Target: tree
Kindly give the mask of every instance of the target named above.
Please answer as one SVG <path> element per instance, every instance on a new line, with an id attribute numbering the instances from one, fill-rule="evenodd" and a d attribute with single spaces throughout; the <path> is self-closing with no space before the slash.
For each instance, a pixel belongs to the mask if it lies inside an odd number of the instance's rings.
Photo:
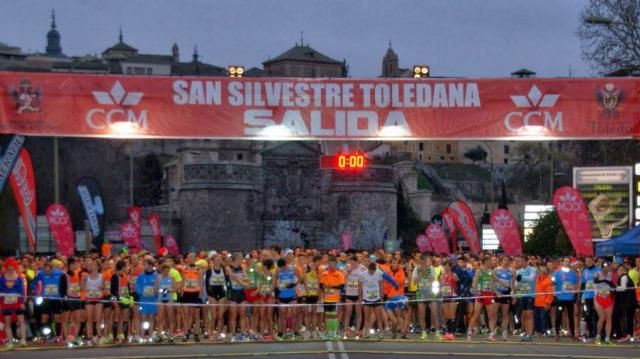
<path id="1" fill-rule="evenodd" d="M 135 197 L 137 205 L 144 206 L 154 206 L 161 203 L 162 191 L 163 170 L 157 155 L 153 153 L 145 155 L 141 162 L 137 166 L 140 177 L 136 182 L 136 193 Z"/>
<path id="2" fill-rule="evenodd" d="M 475 164 L 475 162 L 482 162 L 486 161 L 487 153 L 481 146 L 477 145 L 479 146 L 470 149 L 464 153 L 464 157 L 470 160 Z"/>
<path id="3" fill-rule="evenodd" d="M 418 234 L 423 233 L 427 223 L 422 222 L 417 216 L 408 202 L 404 195 L 404 191 L 402 185 L 399 185 L 397 193 L 397 228 L 399 237 L 403 239 L 400 245 L 402 249 L 405 253 L 410 253 L 418 248 L 417 247 L 415 240 Z"/>
<path id="4" fill-rule="evenodd" d="M 522 187 L 526 187 L 527 195 L 532 199 L 539 199 L 541 192 L 543 173 L 548 169 L 550 153 L 545 143 L 541 142 L 520 142 L 515 150 L 518 158 L 513 170 L 513 174 L 511 180 L 512 183 L 520 184 L 523 186 L 511 186 L 515 188 Z"/>
<path id="5" fill-rule="evenodd" d="M 564 256 L 570 254 L 573 250 L 565 231 L 561 224 L 556 211 L 552 211 L 540 219 L 533 228 L 533 232 L 525 243 L 523 248 L 525 253 L 542 256 Z"/>
<path id="6" fill-rule="evenodd" d="M 640 3 L 636 0 L 590 0 L 580 16 L 584 20 L 590 17 L 600 17 L 603 21 L 612 20 L 609 24 L 598 23 L 594 24 L 583 20 L 576 34 L 581 41 L 582 55 L 583 59 L 590 63 L 597 72 L 601 74 L 623 69 L 634 69 L 640 67 Z"/>
<path id="7" fill-rule="evenodd" d="M 345 58 L 343 61 L 341 65 L 341 71 L 342 77 L 347 78 L 349 77 L 350 66 L 348 64 Z"/>

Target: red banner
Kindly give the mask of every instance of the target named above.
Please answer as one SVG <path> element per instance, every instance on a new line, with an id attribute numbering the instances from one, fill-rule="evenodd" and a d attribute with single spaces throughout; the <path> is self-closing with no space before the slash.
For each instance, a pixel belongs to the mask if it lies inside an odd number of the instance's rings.
<path id="1" fill-rule="evenodd" d="M 151 229 L 151 232 L 154 238 L 154 242 L 156 246 L 156 250 L 158 250 L 162 247 L 161 238 L 161 227 L 160 216 L 156 213 L 150 213 L 148 217 L 148 221 Z"/>
<path id="2" fill-rule="evenodd" d="M 571 79 L 327 79 L 127 76 L 75 74 L 0 72 L 0 133 L 19 133 L 28 135 L 205 138 L 228 139 L 374 139 L 387 138 L 404 139 L 555 138 L 631 138 L 640 135 L 639 120 L 640 80 L 635 78 Z"/>
<path id="3" fill-rule="evenodd" d="M 127 212 L 129 219 L 130 220 L 132 224 L 139 228 L 141 227 L 142 221 L 142 211 L 140 207 L 133 206 L 128 208 L 127 207 Z"/>
<path id="4" fill-rule="evenodd" d="M 60 252 L 67 257 L 73 256 L 75 251 L 74 236 L 70 216 L 67 210 L 63 205 L 56 203 L 49 205 L 46 211 L 46 217 L 50 230 Z"/>
<path id="5" fill-rule="evenodd" d="M 506 209 L 496 209 L 492 214 L 490 218 L 490 224 L 494 230 L 499 241 L 505 253 L 510 256 L 522 255 L 522 247 L 520 231 L 515 220 L 510 212 Z"/>
<path id="6" fill-rule="evenodd" d="M 476 256 L 481 250 L 478 233 L 474 218 L 471 210 L 466 203 L 460 201 L 456 201 L 449 206 L 449 211 L 457 228 L 458 228 L 464 237 L 471 251 Z"/>
<path id="7" fill-rule="evenodd" d="M 418 248 L 418 250 L 422 253 L 432 251 L 432 248 L 430 243 L 425 234 L 419 234 L 416 238 L 416 244 Z"/>
<path id="8" fill-rule="evenodd" d="M 435 223 L 433 223 L 428 225 L 425 231 L 428 240 L 431 246 L 432 250 L 435 254 L 450 254 L 450 251 L 447 238 L 445 233 L 441 226 Z"/>
<path id="9" fill-rule="evenodd" d="M 592 256 L 594 253 L 592 239 L 591 225 L 588 212 L 584 201 L 580 193 L 575 189 L 569 186 L 565 186 L 557 189 L 553 197 L 553 203 L 563 227 L 578 256 Z"/>
<path id="10" fill-rule="evenodd" d="M 342 233 L 341 234 L 342 250 L 345 251 L 346 251 L 352 248 L 352 236 L 351 232 L 346 231 Z"/>
<path id="11" fill-rule="evenodd" d="M 132 222 L 128 222 L 123 224 L 119 228 L 119 233 L 122 239 L 129 248 L 129 252 L 132 254 L 138 253 L 141 249 L 141 240 L 140 227 L 136 226 Z"/>
<path id="12" fill-rule="evenodd" d="M 457 251 L 457 234 L 455 224 L 451 215 L 447 207 L 442 212 L 441 216 L 443 219 L 445 225 L 449 234 L 451 242 L 451 247 L 453 251 Z"/>
<path id="13" fill-rule="evenodd" d="M 31 251 L 35 251 L 37 240 L 36 190 L 35 177 L 31 158 L 26 148 L 22 148 L 9 178 L 11 187 L 22 218 L 26 234 Z"/>
<path id="14" fill-rule="evenodd" d="M 180 253 L 178 245 L 176 240 L 174 236 L 172 235 L 169 235 L 165 236 L 165 246 L 171 255 L 179 255 Z"/>

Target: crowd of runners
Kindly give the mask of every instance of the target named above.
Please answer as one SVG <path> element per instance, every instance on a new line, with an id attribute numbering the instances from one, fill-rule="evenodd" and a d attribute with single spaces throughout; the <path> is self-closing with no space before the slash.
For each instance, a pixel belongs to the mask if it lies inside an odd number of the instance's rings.
<path id="1" fill-rule="evenodd" d="M 607 344 L 636 340 L 640 316 L 638 311 L 640 258 L 542 258 L 534 256 L 510 256 L 481 253 L 477 256 L 461 252 L 444 256 L 418 252 L 405 256 L 399 252 L 325 251 L 271 247 L 246 254 L 210 251 L 174 256 L 142 252 L 133 256 L 124 251 L 117 255 L 102 257 L 96 250 L 84 256 L 66 258 L 25 255 L 21 258 L 7 258 L 1 261 L 0 296 L 7 347 L 52 344 L 68 346 L 187 341 L 254 341 L 322 339 L 399 339 L 440 340 L 471 339 L 484 334 L 489 341 L 507 340 L 511 335 L 528 342 L 540 337 Z"/>

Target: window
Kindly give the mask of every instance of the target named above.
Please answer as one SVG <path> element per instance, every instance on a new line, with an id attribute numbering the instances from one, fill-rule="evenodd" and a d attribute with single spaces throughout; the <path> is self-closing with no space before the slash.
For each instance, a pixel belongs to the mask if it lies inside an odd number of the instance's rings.
<path id="1" fill-rule="evenodd" d="M 428 160 L 431 161 L 431 157 L 429 155 Z"/>
<path id="2" fill-rule="evenodd" d="M 424 151 L 424 144 L 425 143 L 421 142 L 419 144 L 419 151 Z"/>
<path id="3" fill-rule="evenodd" d="M 447 144 L 446 147 L 446 153 L 449 154 L 453 151 L 452 150 L 451 144 Z"/>
<path id="4" fill-rule="evenodd" d="M 133 69 L 133 73 L 137 75 L 145 75 L 146 72 L 144 67 L 136 67 Z"/>
<path id="5" fill-rule="evenodd" d="M 152 68 L 147 68 L 146 70 L 146 74 L 148 75 L 152 75 Z"/>
<path id="6" fill-rule="evenodd" d="M 504 145 L 504 154 L 509 154 L 510 149 L 509 145 Z"/>
<path id="7" fill-rule="evenodd" d="M 418 158 L 419 156 L 419 160 L 423 160 L 423 155 L 421 154 L 419 154 Z"/>
<path id="8" fill-rule="evenodd" d="M 243 160 L 243 155 L 242 153 L 238 153 L 237 156 L 237 160 Z"/>
<path id="9" fill-rule="evenodd" d="M 446 157 L 442 156 L 441 155 L 440 160 L 444 161 L 446 159 L 444 158 Z"/>
<path id="10" fill-rule="evenodd" d="M 128 74 L 133 74 L 133 68 L 131 67 L 127 67 L 126 72 Z"/>
<path id="11" fill-rule="evenodd" d="M 504 164 L 508 164 L 508 160 L 509 162 L 508 158 L 504 158 Z"/>

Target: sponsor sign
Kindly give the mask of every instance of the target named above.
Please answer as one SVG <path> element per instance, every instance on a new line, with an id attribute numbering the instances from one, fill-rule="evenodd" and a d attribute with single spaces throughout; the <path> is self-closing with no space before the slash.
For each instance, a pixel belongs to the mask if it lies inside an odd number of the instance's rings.
<path id="1" fill-rule="evenodd" d="M 490 218 L 490 223 L 505 253 L 510 256 L 522 255 L 522 247 L 520 231 L 515 220 L 510 212 L 506 209 L 496 209 L 492 214 Z"/>
<path id="2" fill-rule="evenodd" d="M 632 183 L 633 177 L 633 167 L 577 167 L 573 169 L 574 179 L 574 186 L 581 194 L 585 202 L 591 224 L 591 235 L 594 240 L 599 240 L 611 238 L 626 232 L 632 223 L 633 193 Z"/>
<path id="3" fill-rule="evenodd" d="M 100 187 L 98 183 L 95 179 L 88 177 L 84 177 L 79 180 L 76 187 L 81 202 L 83 207 L 92 237 L 94 248 L 100 248 L 104 239 L 104 217 L 105 211 Z"/>
<path id="4" fill-rule="evenodd" d="M 591 225 L 586 205 L 580 193 L 574 188 L 568 186 L 564 186 L 555 191 L 553 198 L 553 204 L 558 214 L 559 218 L 566 233 L 575 250 L 577 255 L 593 255 L 593 249 L 591 231 Z"/>
<path id="5" fill-rule="evenodd" d="M 0 133 L 19 133 L 31 135 L 102 137 L 108 136 L 237 139 L 375 139 L 387 138 L 426 139 L 510 139 L 540 137 L 563 138 L 632 138 L 640 135 L 640 128 L 635 106 L 640 99 L 640 80 L 635 78 L 603 79 L 432 79 L 417 81 L 413 79 L 306 79 L 284 78 L 163 77 L 41 73 L 0 72 Z M 16 92 L 15 85 L 24 81 L 38 85 L 38 91 L 26 87 L 23 96 Z M 42 92 L 48 95 L 43 102 Z"/>
<path id="6" fill-rule="evenodd" d="M 22 218 L 29 246 L 32 252 L 36 252 L 37 236 L 36 191 L 35 176 L 31 158 L 26 148 L 22 148 L 13 168 L 9 179 L 11 188 L 20 213 Z"/>
<path id="7" fill-rule="evenodd" d="M 52 235 L 60 252 L 67 257 L 73 256 L 75 251 L 74 234 L 70 217 L 68 211 L 63 205 L 56 203 L 49 205 L 46 211 L 46 218 Z"/>

